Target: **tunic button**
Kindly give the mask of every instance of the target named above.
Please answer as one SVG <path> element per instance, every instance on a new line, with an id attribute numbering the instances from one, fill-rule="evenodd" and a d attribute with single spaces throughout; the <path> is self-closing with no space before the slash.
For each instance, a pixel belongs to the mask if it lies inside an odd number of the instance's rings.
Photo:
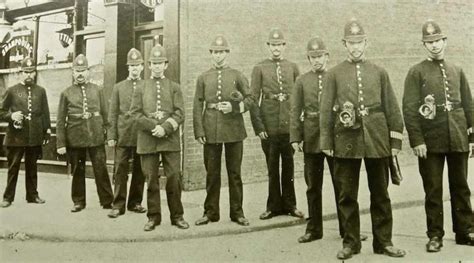
<path id="1" fill-rule="evenodd" d="M 157 98 L 161 98 L 161 96 L 159 95 L 157 95 Z"/>
<path id="2" fill-rule="evenodd" d="M 362 110 L 366 107 L 364 105 L 360 105 L 360 107 Z"/>
<path id="3" fill-rule="evenodd" d="M 160 109 L 161 109 L 161 105 L 158 105 L 157 108 Z"/>
<path id="4" fill-rule="evenodd" d="M 220 95 L 221 93 L 220 89 L 219 91 L 218 89 L 217 94 Z"/>
<path id="5" fill-rule="evenodd" d="M 360 66 L 358 63 L 356 66 L 359 70 Z"/>
<path id="6" fill-rule="evenodd" d="M 450 96 L 450 94 L 448 94 L 445 96 L 449 98 Z"/>
<path id="7" fill-rule="evenodd" d="M 361 82 L 360 84 L 359 82 L 358 87 L 360 87 L 361 89 L 362 86 Z"/>
<path id="8" fill-rule="evenodd" d="M 322 77 L 322 75 L 318 75 L 318 78 L 321 79 Z"/>
<path id="9" fill-rule="evenodd" d="M 280 86 L 280 90 L 283 90 L 282 86 L 281 88 Z"/>
<path id="10" fill-rule="evenodd" d="M 363 91 L 361 90 L 360 89 L 359 94 L 363 94 Z"/>
<path id="11" fill-rule="evenodd" d="M 359 101 L 364 101 L 364 98 L 362 97 L 360 97 Z"/>
<path id="12" fill-rule="evenodd" d="M 218 85 L 218 89 L 221 89 L 223 87 L 220 85 Z"/>
<path id="13" fill-rule="evenodd" d="M 219 76 L 220 75 L 222 71 L 220 69 L 218 72 Z"/>
<path id="14" fill-rule="evenodd" d="M 449 91 L 449 88 L 447 87 L 444 89 L 447 91 Z"/>
<path id="15" fill-rule="evenodd" d="M 443 67 L 443 64 L 442 63 L 438 64 L 442 67 Z"/>
<path id="16" fill-rule="evenodd" d="M 359 76 L 358 79 L 358 81 L 361 81 L 362 80 Z"/>
<path id="17" fill-rule="evenodd" d="M 218 96 L 218 100 L 221 100 L 221 96 Z"/>

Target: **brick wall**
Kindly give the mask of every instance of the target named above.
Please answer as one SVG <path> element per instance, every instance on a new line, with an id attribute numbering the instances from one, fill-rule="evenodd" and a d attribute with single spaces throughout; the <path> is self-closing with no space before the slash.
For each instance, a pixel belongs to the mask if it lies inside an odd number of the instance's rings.
<path id="1" fill-rule="evenodd" d="M 364 24 L 369 42 L 367 57 L 376 63 L 386 68 L 391 78 L 392 84 L 400 101 L 403 91 L 403 81 L 410 66 L 421 60 L 426 56 L 421 44 L 421 25 L 426 19 L 431 18 L 439 22 L 448 39 L 447 58 L 464 68 L 473 87 L 474 69 L 470 63 L 473 59 L 473 22 L 473 2 L 469 0 L 455 0 L 451 1 L 435 0 L 384 0 L 335 1 L 323 0 L 306 1 L 302 0 L 181 0 L 179 14 L 180 18 L 181 86 L 185 95 L 186 108 L 185 139 L 185 160 L 184 181 L 186 189 L 202 188 L 205 183 L 205 173 L 202 158 L 202 147 L 194 139 L 192 124 L 192 103 L 196 80 L 199 74 L 209 68 L 211 62 L 208 50 L 209 45 L 215 35 L 221 33 L 225 35 L 231 45 L 230 66 L 242 71 L 249 78 L 254 64 L 269 56 L 265 44 L 270 27 L 281 27 L 287 40 L 286 57 L 298 64 L 302 73 L 309 69 L 305 54 L 306 42 L 312 37 L 318 35 L 324 38 L 330 52 L 330 67 L 335 65 L 345 58 L 345 51 L 341 43 L 344 23 L 354 16 Z M 266 180 L 266 170 L 259 141 L 252 130 L 248 114 L 245 117 L 248 136 L 244 144 L 244 156 L 242 176 L 244 183 L 248 182 Z M 405 139 L 404 150 L 401 156 L 402 163 L 414 162 L 410 151 Z M 303 171 L 302 154 L 296 154 L 296 171 Z M 225 167 L 223 167 L 223 183 L 226 183 Z"/>

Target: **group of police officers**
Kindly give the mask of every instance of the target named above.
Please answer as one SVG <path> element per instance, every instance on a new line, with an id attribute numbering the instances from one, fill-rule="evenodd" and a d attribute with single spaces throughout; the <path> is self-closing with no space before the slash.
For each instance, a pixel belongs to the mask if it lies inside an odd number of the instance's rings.
<path id="1" fill-rule="evenodd" d="M 242 208 L 243 194 L 241 172 L 243 141 L 247 136 L 242 114 L 249 111 L 254 131 L 260 139 L 268 170 L 268 196 L 266 208 L 259 218 L 265 220 L 281 214 L 304 218 L 304 214 L 296 208 L 293 155 L 295 151 L 304 152 L 304 177 L 307 184 L 308 220 L 305 234 L 297 240 L 301 243 L 321 239 L 323 235 L 322 214 L 322 190 L 324 163 L 326 158 L 334 188 L 340 234 L 344 246 L 337 254 L 338 259 L 347 259 L 360 252 L 361 242 L 368 237 L 361 234 L 358 200 L 359 176 L 362 158 L 366 167 L 371 200 L 370 210 L 372 223 L 374 253 L 403 258 L 406 252 L 392 244 L 392 216 L 391 201 L 388 193 L 390 160 L 401 150 L 404 125 L 402 115 L 387 72 L 381 67 L 366 59 L 367 37 L 360 22 L 352 18 L 345 26 L 342 41 L 349 57 L 331 69 L 327 69 L 329 52 L 320 36 L 309 40 L 306 51 L 311 70 L 301 75 L 296 64 L 283 58 L 286 42 L 280 29 L 271 29 L 267 43 L 270 56 L 253 67 L 250 84 L 242 73 L 228 66 L 229 43 L 221 34 L 212 41 L 209 51 L 213 62 L 211 68 L 197 78 L 193 106 L 193 126 L 196 140 L 203 145 L 207 195 L 204 204 L 203 216 L 194 223 L 199 226 L 220 220 L 219 203 L 221 180 L 221 155 L 224 148 L 229 185 L 230 219 L 240 225 L 249 225 Z M 141 53 L 132 47 L 127 56 L 129 76 L 114 87 L 108 108 L 102 89 L 89 81 L 87 60 L 84 55 L 78 55 L 73 62 L 73 84 L 60 94 L 57 123 L 57 154 L 66 155 L 71 166 L 73 213 L 86 208 L 85 170 L 86 152 L 91 161 L 100 202 L 104 209 L 111 209 L 108 217 L 115 218 L 125 213 L 125 209 L 139 213 L 147 213 L 148 221 L 143 228 L 149 232 L 161 223 L 160 186 L 158 167 L 162 163 L 166 179 L 166 191 L 171 223 L 180 229 L 187 229 L 181 198 L 182 185 L 180 175 L 180 129 L 185 117 L 183 95 L 179 85 L 164 76 L 168 61 L 165 49 L 158 45 L 151 49 L 148 65 L 151 71 L 151 79 L 141 80 L 144 63 Z M 440 252 L 444 237 L 442 186 L 444 162 L 447 161 L 453 225 L 456 244 L 474 246 L 473 215 L 467 178 L 470 143 L 474 143 L 474 105 L 468 82 L 462 69 L 444 60 L 447 39 L 436 22 L 429 20 L 422 25 L 422 41 L 429 57 L 410 69 L 406 77 L 402 108 L 410 145 L 418 159 L 424 190 L 428 242 L 425 249 L 429 252 Z M 48 142 L 51 130 L 46 90 L 34 83 L 35 67 L 31 57 L 22 62 L 23 81 L 7 89 L 1 101 L 0 118 L 9 123 L 4 143 L 8 151 L 8 179 L 1 207 L 8 207 L 13 202 L 21 159 L 25 156 L 26 184 L 26 201 L 32 203 L 44 203 L 37 193 L 37 160 L 41 158 L 42 146 Z M 105 142 L 115 148 L 114 191 L 109 179 L 106 166 Z M 128 161 L 132 160 L 132 177 L 127 201 Z M 141 205 L 145 180 L 147 184 L 147 210 Z"/>

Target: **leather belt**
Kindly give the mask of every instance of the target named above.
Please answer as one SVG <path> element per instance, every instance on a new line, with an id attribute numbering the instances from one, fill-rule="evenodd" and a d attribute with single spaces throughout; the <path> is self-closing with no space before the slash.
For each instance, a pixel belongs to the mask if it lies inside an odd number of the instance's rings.
<path id="1" fill-rule="evenodd" d="M 318 117 L 320 114 L 320 112 L 318 111 L 305 111 L 304 116 L 305 114 L 305 118 L 309 118 L 309 119 Z"/>
<path id="2" fill-rule="evenodd" d="M 452 103 L 452 102 L 448 104 L 440 104 L 436 105 L 437 109 L 437 110 L 444 111 L 450 111 L 458 109 L 463 107 L 462 106 L 461 103 Z"/>
<path id="3" fill-rule="evenodd" d="M 370 114 L 379 112 L 383 112 L 382 107 L 380 106 L 375 106 L 371 107 L 366 107 L 363 109 L 358 109 L 358 112 L 359 116 L 366 116 Z"/>
<path id="4" fill-rule="evenodd" d="M 169 117 L 169 114 L 167 112 L 163 111 L 158 111 L 154 112 L 145 114 L 147 115 L 147 117 L 159 120 Z"/>
<path id="5" fill-rule="evenodd" d="M 290 95 L 286 93 L 278 93 L 274 94 L 272 93 L 268 93 L 263 95 L 263 99 L 269 99 L 276 100 L 282 102 L 288 100 Z"/>
<path id="6" fill-rule="evenodd" d="M 218 109 L 218 105 L 220 104 L 217 103 L 206 103 L 206 108 L 209 109 L 216 109 L 216 110 Z"/>
<path id="7" fill-rule="evenodd" d="M 93 117 L 96 117 L 101 116 L 100 112 L 85 112 L 83 113 L 79 113 L 75 114 L 71 113 L 72 114 L 68 114 L 68 117 L 74 118 L 89 119 Z"/>

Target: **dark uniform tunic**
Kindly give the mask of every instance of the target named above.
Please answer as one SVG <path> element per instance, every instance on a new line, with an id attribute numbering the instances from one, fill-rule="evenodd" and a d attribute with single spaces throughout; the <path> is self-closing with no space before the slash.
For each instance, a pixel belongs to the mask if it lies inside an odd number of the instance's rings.
<path id="1" fill-rule="evenodd" d="M 413 66 L 409 71 L 406 78 L 403 102 L 403 112 L 411 146 L 414 147 L 425 144 L 428 152 L 426 159 L 419 158 L 419 170 L 423 180 L 425 193 L 425 206 L 427 217 L 428 237 L 444 237 L 443 218 L 442 179 L 445 160 L 447 159 L 452 211 L 453 229 L 456 234 L 467 234 L 472 226 L 472 209 L 470 201 L 470 192 L 467 180 L 469 142 L 474 142 L 474 137 L 472 133 L 469 138 L 466 131 L 474 125 L 474 105 L 468 82 L 462 69 L 444 60 L 436 61 L 428 59 Z M 425 103 L 424 98 L 429 95 L 435 98 L 436 114 L 434 119 L 425 119 L 419 112 L 420 106 Z"/>
<path id="2" fill-rule="evenodd" d="M 290 212 L 296 209 L 296 199 L 294 189 L 294 165 L 293 156 L 294 152 L 289 142 L 289 125 L 290 97 L 296 79 L 299 74 L 297 65 L 285 59 L 277 60 L 269 59 L 265 59 L 255 66 L 252 73 L 251 86 L 252 95 L 255 101 L 260 101 L 260 105 L 253 108 L 251 117 L 254 130 L 257 135 L 262 132 L 267 132 L 269 138 L 261 141 L 263 150 L 266 158 L 269 180 L 269 192 L 266 210 L 277 214 Z M 279 164 L 280 156 L 282 160 L 281 183 L 280 182 L 280 171 Z"/>
<path id="3" fill-rule="evenodd" d="M 3 95 L 0 105 L 0 119 L 9 123 L 3 144 L 7 147 L 8 171 L 8 175 L 7 184 L 3 198 L 7 201 L 13 202 L 15 195 L 16 185 L 22 157 L 25 155 L 26 197 L 26 201 L 34 201 L 38 195 L 37 188 L 37 161 L 41 156 L 41 146 L 44 140 L 50 136 L 46 133 L 50 128 L 50 123 L 49 108 L 45 89 L 35 84 L 27 86 L 22 82 L 7 89 Z M 23 122 L 23 127 L 19 129 L 14 128 L 11 113 L 21 111 L 24 117 Z"/>
<path id="4" fill-rule="evenodd" d="M 336 184 L 333 171 L 334 165 L 334 159 L 322 153 L 320 146 L 320 139 L 319 118 L 320 112 L 319 107 L 321 95 L 323 87 L 323 81 L 326 71 L 310 71 L 297 78 L 291 97 L 290 124 L 290 143 L 297 142 L 303 142 L 304 162 L 304 172 L 307 189 L 306 193 L 308 204 L 309 217 L 307 225 L 306 232 L 311 234 L 315 237 L 322 237 L 323 233 L 322 218 L 322 191 L 324 168 L 324 160 L 326 157 L 334 187 L 336 205 L 338 201 L 339 189 Z M 339 208 L 337 211 L 338 215 L 340 235 L 344 234 Z"/>
<path id="5" fill-rule="evenodd" d="M 102 206 L 107 206 L 111 204 L 113 199 L 113 194 L 106 166 L 105 146 L 104 146 L 107 121 L 107 112 L 105 100 L 101 91 L 97 85 L 89 82 L 85 84 L 74 84 L 64 90 L 61 94 L 58 108 L 57 125 L 57 148 L 67 147 L 67 151 L 73 177 L 72 184 L 72 199 L 75 205 L 86 206 L 85 172 L 86 152 L 88 152 L 91 161 L 100 202 Z"/>
<path id="6" fill-rule="evenodd" d="M 136 205 L 140 205 L 142 201 L 145 177 L 143 175 L 140 163 L 140 159 L 136 151 L 137 133 L 136 124 L 135 120 L 131 114 L 131 102 L 136 89 L 143 85 L 142 80 L 135 80 L 127 79 L 116 84 L 113 89 L 110 102 L 108 120 L 110 124 L 107 134 L 107 139 L 117 141 L 115 151 L 114 192 L 114 198 L 113 205 L 115 209 L 124 210 L 127 198 L 127 186 L 129 167 L 129 159 L 133 159 L 132 168 L 132 177 L 130 187 L 130 192 L 127 205 L 128 209 L 133 209 Z"/>
<path id="7" fill-rule="evenodd" d="M 388 75 L 384 69 L 368 61 L 354 62 L 347 60 L 336 66 L 328 72 L 321 100 L 321 117 L 320 121 L 321 133 L 321 150 L 334 150 L 335 160 L 335 172 L 336 182 L 340 188 L 339 203 L 345 234 L 343 240 L 343 247 L 350 247 L 355 251 L 360 250 L 360 222 L 357 198 L 359 185 L 359 176 L 361 159 L 364 159 L 368 177 L 369 188 L 371 193 L 371 213 L 374 238 L 373 245 L 374 249 L 379 250 L 391 245 L 392 221 L 391 205 L 389 195 L 387 190 L 389 181 L 388 166 L 392 148 L 400 149 L 403 129 L 402 117 Z M 351 103 L 354 107 L 355 125 L 345 128 L 339 118 L 339 113 L 345 103 Z"/>
<path id="8" fill-rule="evenodd" d="M 184 121 L 184 105 L 182 93 L 178 84 L 164 77 L 159 79 L 150 79 L 144 80 L 141 87 L 136 89 L 132 102 L 131 111 L 136 120 L 138 132 L 137 151 L 140 155 L 142 170 L 147 180 L 147 194 L 148 218 L 155 221 L 155 224 L 160 224 L 161 220 L 161 212 L 160 191 L 158 169 L 159 171 L 160 154 L 162 159 L 164 171 L 167 179 L 166 190 L 171 222 L 173 223 L 183 218 L 184 211 L 181 201 L 181 180 L 180 176 L 181 158 L 180 154 L 181 146 L 179 127 Z M 152 131 L 157 125 L 161 125 L 166 132 L 166 136 L 159 138 L 152 135 Z"/>
<path id="9" fill-rule="evenodd" d="M 241 72 L 226 66 L 222 68 L 212 68 L 200 75 L 197 80 L 194 99 L 193 114 L 194 135 L 196 139 L 203 137 L 207 139 L 204 148 L 204 162 L 207 174 L 206 179 L 206 187 L 207 195 L 204 204 L 204 214 L 212 221 L 220 220 L 219 201 L 221 182 L 221 159 L 223 144 L 225 148 L 225 156 L 230 196 L 230 217 L 234 220 L 244 216 L 242 207 L 243 197 L 243 192 L 241 176 L 241 167 L 243 152 L 243 141 L 247 136 L 242 114 L 253 106 L 253 101 L 250 94 L 248 81 Z M 232 104 L 232 112 L 225 114 L 216 108 L 216 103 L 226 101 Z M 238 92 L 241 96 L 240 100 L 234 95 Z"/>

